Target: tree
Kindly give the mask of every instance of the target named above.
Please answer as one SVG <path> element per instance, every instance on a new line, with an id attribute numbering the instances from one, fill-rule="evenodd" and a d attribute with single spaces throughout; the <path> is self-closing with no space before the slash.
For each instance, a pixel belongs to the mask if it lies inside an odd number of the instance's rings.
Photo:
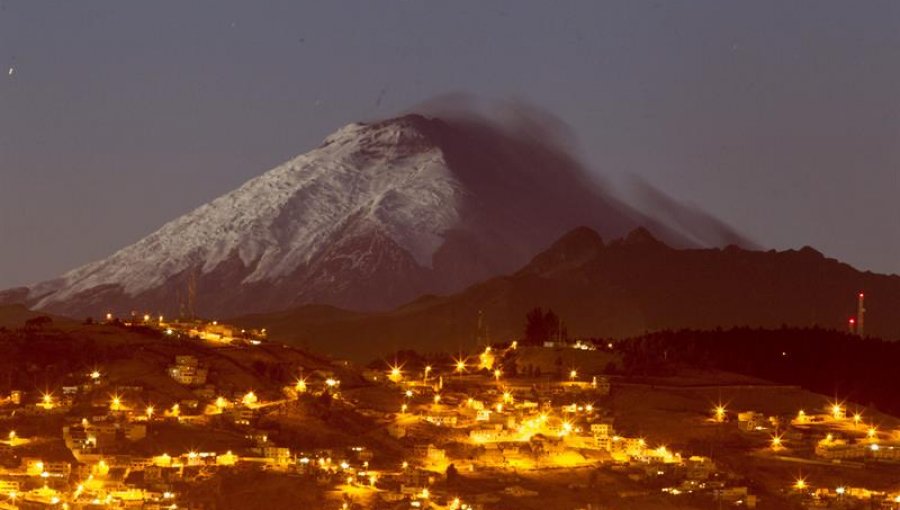
<path id="1" fill-rule="evenodd" d="M 541 308 L 537 307 L 526 313 L 526 323 L 524 335 L 524 343 L 528 345 L 542 345 L 547 338 L 548 334 L 544 318 L 544 314 Z"/>
<path id="2" fill-rule="evenodd" d="M 451 463 L 446 470 L 446 480 L 448 485 L 455 485 L 459 478 L 459 474 L 457 469 L 454 464 Z"/>
<path id="3" fill-rule="evenodd" d="M 554 313 L 552 309 L 548 309 L 547 313 L 544 316 L 544 323 L 547 336 L 546 340 L 556 340 L 561 339 L 561 322 L 558 316 Z"/>
<path id="4" fill-rule="evenodd" d="M 47 316 L 39 316 L 29 319 L 25 323 L 25 329 L 39 329 L 43 327 L 52 323 L 52 319 Z"/>
<path id="5" fill-rule="evenodd" d="M 526 323 L 524 335 L 524 344 L 529 345 L 543 345 L 546 341 L 567 340 L 567 329 L 563 326 L 559 317 L 552 309 L 548 309 L 546 313 L 539 307 L 535 307 L 526 314 Z"/>

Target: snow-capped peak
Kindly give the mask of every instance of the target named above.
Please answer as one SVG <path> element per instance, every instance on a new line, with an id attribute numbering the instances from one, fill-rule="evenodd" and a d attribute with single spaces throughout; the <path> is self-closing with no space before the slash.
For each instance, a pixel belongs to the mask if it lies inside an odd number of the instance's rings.
<path id="1" fill-rule="evenodd" d="M 429 267 L 446 231 L 458 222 L 462 187 L 453 176 L 440 149 L 430 142 L 409 118 L 372 124 L 349 124 L 326 138 L 320 147 L 299 156 L 245 183 L 239 188 L 168 223 L 154 233 L 104 259 L 71 271 L 58 280 L 32 288 L 31 298 L 43 297 L 37 307 L 63 301 L 89 289 L 108 284 L 121 286 L 125 293 L 132 296 L 160 285 L 172 276 L 198 267 L 202 273 L 208 273 L 235 254 L 248 270 L 243 283 L 273 281 L 295 272 L 328 247 L 328 243 L 337 232 L 348 229 L 361 233 L 370 229 L 380 231 L 412 256 L 418 265 Z"/>

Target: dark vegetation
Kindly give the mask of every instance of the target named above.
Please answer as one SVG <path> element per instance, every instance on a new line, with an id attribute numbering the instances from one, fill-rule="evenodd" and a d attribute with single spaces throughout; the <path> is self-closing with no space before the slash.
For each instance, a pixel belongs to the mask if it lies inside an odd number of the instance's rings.
<path id="1" fill-rule="evenodd" d="M 522 341 L 524 345 L 543 345 L 545 341 L 562 340 L 568 340 L 568 332 L 558 316 L 549 308 L 545 313 L 539 306 L 529 311 L 526 315 L 526 322 L 525 329 Z"/>
<path id="2" fill-rule="evenodd" d="M 482 337 L 503 341 L 514 339 L 536 344 L 547 338 L 599 336 L 622 339 L 644 334 L 649 331 L 743 327 L 778 329 L 783 323 L 792 328 L 817 327 L 841 330 L 857 312 L 857 293 L 866 292 L 866 332 L 883 338 L 900 340 L 900 276 L 861 272 L 809 248 L 781 252 L 744 250 L 733 246 L 722 249 L 674 249 L 653 238 L 648 231 L 639 228 L 621 239 L 605 241 L 593 230 L 581 228 L 571 231 L 515 273 L 487 280 L 452 295 L 425 296 L 393 310 L 361 313 L 312 306 L 234 319 L 240 327 L 268 328 L 271 339 L 354 360 L 366 361 L 400 349 L 415 349 L 421 352 L 469 350 Z M 522 319 L 527 314 L 533 316 L 524 331 Z"/>
<path id="3" fill-rule="evenodd" d="M 812 391 L 864 404 L 894 415 L 900 414 L 900 395 L 893 380 L 900 364 L 900 343 L 874 338 L 862 338 L 846 333 L 818 328 L 784 328 L 778 329 L 737 328 L 726 330 L 699 331 L 695 330 L 663 331 L 619 341 L 616 348 L 623 356 L 624 372 L 629 375 L 670 375 L 680 367 L 717 369 L 735 372 L 785 384 L 799 385 Z"/>

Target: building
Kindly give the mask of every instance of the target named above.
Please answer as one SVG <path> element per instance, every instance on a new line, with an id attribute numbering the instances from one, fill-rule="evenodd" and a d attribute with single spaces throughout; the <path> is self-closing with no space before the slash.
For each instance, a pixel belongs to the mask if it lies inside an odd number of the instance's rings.
<path id="1" fill-rule="evenodd" d="M 605 396 L 610 394 L 611 388 L 611 384 L 608 378 L 604 376 L 594 376 L 591 384 L 598 394 Z"/>
<path id="2" fill-rule="evenodd" d="M 187 355 L 178 355 L 175 360 L 175 364 L 168 368 L 169 375 L 176 381 L 184 385 L 202 385 L 206 383 L 208 373 L 208 369 L 200 365 L 196 357 Z"/>

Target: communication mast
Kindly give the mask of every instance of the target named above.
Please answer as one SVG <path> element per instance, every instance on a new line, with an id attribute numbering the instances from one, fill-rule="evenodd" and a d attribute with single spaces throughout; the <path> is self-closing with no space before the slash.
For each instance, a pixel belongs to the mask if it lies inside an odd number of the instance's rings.
<path id="1" fill-rule="evenodd" d="M 486 327 L 484 323 L 483 312 L 482 310 L 478 310 L 477 318 L 476 345 L 480 346 L 487 345 L 488 341 L 487 336 Z"/>
<path id="2" fill-rule="evenodd" d="M 865 308 L 864 297 L 865 297 L 863 292 L 859 292 L 858 295 L 857 316 L 856 321 L 856 331 L 857 335 L 861 337 L 864 336 L 864 317 L 866 309 Z"/>

